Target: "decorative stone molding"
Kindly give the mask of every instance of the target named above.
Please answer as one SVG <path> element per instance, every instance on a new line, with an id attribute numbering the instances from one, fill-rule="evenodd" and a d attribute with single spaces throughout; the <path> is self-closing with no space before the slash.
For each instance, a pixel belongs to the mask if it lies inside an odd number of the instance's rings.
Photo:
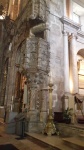
<path id="1" fill-rule="evenodd" d="M 77 35 L 76 35 L 72 33 L 69 37 L 69 41 L 73 39 L 71 38 L 76 39 L 77 39 Z"/>
<path id="2" fill-rule="evenodd" d="M 47 9 L 49 8 L 46 8 L 45 1 L 46 0 L 28 0 L 28 2 L 26 6 L 22 12 L 17 19 L 16 24 L 17 22 L 17 30 L 19 28 L 23 21 L 24 23 L 25 20 L 29 21 L 29 19 L 38 19 L 42 21 L 42 22 L 46 22 L 46 9 Z"/>
<path id="3" fill-rule="evenodd" d="M 72 35 L 73 33 L 75 37 L 78 42 L 83 43 L 84 43 L 84 32 L 82 31 L 81 30 L 81 25 L 76 23 L 73 21 L 65 17 L 62 17 L 61 20 L 64 26 L 64 31 L 62 33 L 65 35 L 66 34 L 70 35 L 69 38 L 70 39 Z"/>
<path id="4" fill-rule="evenodd" d="M 68 36 L 70 34 L 65 30 L 62 32 L 64 36 Z"/>
<path id="5" fill-rule="evenodd" d="M 49 48 L 49 43 L 48 43 L 43 39 L 39 38 L 38 43 L 38 49 L 39 49 L 38 53 L 39 51 L 38 56 L 38 68 L 39 70 L 43 70 L 45 72 L 49 72 L 49 61 L 50 57 Z"/>
<path id="6" fill-rule="evenodd" d="M 30 29 L 30 36 L 29 34 L 30 37 L 34 36 L 34 34 L 47 30 L 49 30 L 49 24 L 45 23 L 41 23 L 41 24 L 35 26 Z"/>
<path id="7" fill-rule="evenodd" d="M 65 17 L 63 17 L 60 19 L 64 26 L 64 30 L 65 30 L 70 33 L 77 33 L 79 29 L 80 30 L 81 29 L 81 25 L 76 23 L 72 20 L 71 20 L 68 18 L 64 16 Z"/>
<path id="8" fill-rule="evenodd" d="M 83 44 L 84 44 L 84 32 L 80 31 L 79 30 L 77 34 L 78 36 L 77 41 Z"/>
<path id="9" fill-rule="evenodd" d="M 27 38 L 26 43 L 25 55 L 24 64 L 24 68 L 29 70 L 30 72 L 36 70 L 34 71 L 41 70 L 45 72 L 48 72 L 49 70 L 49 45 L 44 39 L 40 38 L 33 37 L 31 38 Z"/>
<path id="10" fill-rule="evenodd" d="M 77 35 L 78 33 L 78 37 L 79 36 L 83 38 L 84 38 L 84 32 L 82 31 L 78 31 Z"/>

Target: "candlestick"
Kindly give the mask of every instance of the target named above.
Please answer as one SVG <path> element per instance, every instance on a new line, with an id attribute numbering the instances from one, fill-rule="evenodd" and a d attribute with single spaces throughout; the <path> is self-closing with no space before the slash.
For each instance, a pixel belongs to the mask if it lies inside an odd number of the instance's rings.
<path id="1" fill-rule="evenodd" d="M 57 130 L 53 121 L 52 108 L 52 95 L 53 87 L 52 89 L 53 85 L 52 83 L 49 83 L 49 97 L 50 95 L 49 102 L 49 113 L 46 126 L 45 125 L 44 133 L 46 133 L 48 135 L 58 134 Z"/>

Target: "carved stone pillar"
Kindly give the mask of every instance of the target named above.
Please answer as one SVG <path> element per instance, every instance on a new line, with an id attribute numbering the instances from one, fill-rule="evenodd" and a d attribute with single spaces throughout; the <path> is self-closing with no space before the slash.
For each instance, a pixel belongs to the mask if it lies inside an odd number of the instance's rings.
<path id="1" fill-rule="evenodd" d="M 41 91 L 41 108 L 40 117 L 40 121 L 45 123 L 47 118 L 47 105 L 48 93 L 48 89 L 47 88 L 43 88 Z"/>
<path id="2" fill-rule="evenodd" d="M 37 113 L 36 106 L 37 92 L 37 84 L 36 80 L 35 73 L 30 73 L 30 77 L 29 81 L 30 79 L 29 83 L 30 81 L 29 85 L 30 89 L 29 87 L 29 118 L 30 122 L 35 121 L 33 122 L 37 122 Z"/>
<path id="3" fill-rule="evenodd" d="M 64 87 L 65 93 L 69 93 L 70 92 L 69 83 L 69 56 L 68 43 L 68 33 L 66 32 L 64 32 Z"/>
<path id="4" fill-rule="evenodd" d="M 35 99 L 36 101 L 35 95 L 36 97 L 36 89 L 35 88 L 31 88 L 30 99 L 30 106 L 29 111 L 27 117 L 28 115 L 29 121 L 29 129 L 27 129 L 31 131 L 32 130 L 32 126 L 34 126 L 37 130 L 37 125 L 36 125 L 38 121 L 38 112 L 35 108 L 35 101 L 36 103 Z"/>
<path id="5" fill-rule="evenodd" d="M 70 45 L 70 89 L 71 93 L 78 93 L 78 79 L 77 66 L 77 59 L 76 46 L 76 36 L 73 34 L 72 34 L 69 39 Z"/>
<path id="6" fill-rule="evenodd" d="M 36 97 L 35 99 L 36 95 L 36 86 L 34 84 L 33 87 L 30 88 L 31 93 L 30 100 L 30 111 L 34 111 L 35 109 L 35 101 Z"/>

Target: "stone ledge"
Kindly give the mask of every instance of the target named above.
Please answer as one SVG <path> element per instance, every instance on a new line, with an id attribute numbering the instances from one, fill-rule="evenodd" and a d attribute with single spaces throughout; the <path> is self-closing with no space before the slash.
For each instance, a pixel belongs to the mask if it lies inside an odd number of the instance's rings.
<path id="1" fill-rule="evenodd" d="M 77 30 L 79 30 L 81 27 L 81 25 L 76 23 L 72 20 L 64 16 L 60 19 L 62 22 L 62 23 L 74 28 Z"/>

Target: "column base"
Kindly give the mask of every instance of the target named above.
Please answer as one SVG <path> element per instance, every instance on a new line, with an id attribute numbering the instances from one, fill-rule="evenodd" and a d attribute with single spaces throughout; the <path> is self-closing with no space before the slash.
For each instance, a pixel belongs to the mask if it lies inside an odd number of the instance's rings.
<path id="1" fill-rule="evenodd" d="M 47 111 L 41 111 L 40 114 L 40 121 L 45 123 L 47 119 Z"/>
<path id="2" fill-rule="evenodd" d="M 36 110 L 30 110 L 27 115 L 28 121 L 28 132 L 41 133 L 42 133 L 42 132 L 44 128 L 44 123 L 40 121 L 40 115 L 38 111 Z"/>
<path id="3" fill-rule="evenodd" d="M 44 128 L 44 126 L 43 122 L 35 122 L 31 121 L 29 122 L 28 123 L 28 132 L 33 133 L 42 133 Z"/>
<path id="4" fill-rule="evenodd" d="M 75 122 L 75 104 L 74 95 L 73 95 L 69 93 L 65 95 L 65 100 L 64 98 L 65 104 L 65 109 L 64 107 L 65 111 L 67 108 L 72 108 L 73 110 L 73 114 L 71 118 L 71 123 L 74 124 Z"/>

